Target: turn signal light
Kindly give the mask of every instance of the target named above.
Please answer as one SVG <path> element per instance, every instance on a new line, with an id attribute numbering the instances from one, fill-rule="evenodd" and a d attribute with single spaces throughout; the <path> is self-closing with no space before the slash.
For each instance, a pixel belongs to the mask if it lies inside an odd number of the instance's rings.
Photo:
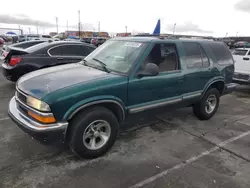
<path id="1" fill-rule="evenodd" d="M 55 123 L 56 121 L 57 120 L 53 117 L 55 116 L 41 116 L 37 114 L 30 111 L 28 111 L 28 114 L 33 118 L 40 122 L 47 124 L 51 123 Z"/>

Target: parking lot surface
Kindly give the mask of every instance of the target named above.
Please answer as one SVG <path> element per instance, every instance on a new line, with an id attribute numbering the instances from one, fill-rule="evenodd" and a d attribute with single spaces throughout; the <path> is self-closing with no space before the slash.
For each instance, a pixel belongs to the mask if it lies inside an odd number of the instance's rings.
<path id="1" fill-rule="evenodd" d="M 129 118 L 124 125 L 125 130 L 121 132 L 116 143 L 109 153 L 102 157 L 92 160 L 79 159 L 66 149 L 44 146 L 33 140 L 19 129 L 7 116 L 8 102 L 14 94 L 15 84 L 5 80 L 1 73 L 0 78 L 0 187 L 7 188 L 67 188 L 83 187 L 88 188 L 127 188 L 143 187 L 150 188 L 156 187 L 173 188 L 250 188 L 250 182 L 250 98 L 250 87 L 239 86 L 233 94 L 222 97 L 217 114 L 210 121 L 200 121 L 192 115 L 192 108 L 185 108 L 168 112 L 142 114 Z"/>

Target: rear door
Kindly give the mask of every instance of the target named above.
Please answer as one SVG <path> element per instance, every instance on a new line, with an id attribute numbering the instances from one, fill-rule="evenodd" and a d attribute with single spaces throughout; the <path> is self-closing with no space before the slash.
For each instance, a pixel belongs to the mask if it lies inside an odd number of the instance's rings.
<path id="1" fill-rule="evenodd" d="M 204 49 L 199 43 L 195 42 L 183 42 L 183 47 L 185 56 L 186 66 L 185 83 L 185 87 L 186 93 L 201 92 L 208 81 L 213 77 L 210 66 L 210 62 Z"/>

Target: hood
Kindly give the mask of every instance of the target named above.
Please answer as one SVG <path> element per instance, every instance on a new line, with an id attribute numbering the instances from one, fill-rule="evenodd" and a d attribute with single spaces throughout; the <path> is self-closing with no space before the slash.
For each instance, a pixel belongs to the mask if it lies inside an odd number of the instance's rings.
<path id="1" fill-rule="evenodd" d="M 60 89 L 77 84 L 82 83 L 93 81 L 100 78 L 107 77 L 113 75 L 100 70 L 85 66 L 82 64 L 77 63 L 75 64 L 69 64 L 65 65 L 57 66 L 50 68 L 43 69 L 29 73 L 20 78 L 17 83 L 17 86 L 21 91 L 37 98 L 42 98 L 47 94 Z"/>

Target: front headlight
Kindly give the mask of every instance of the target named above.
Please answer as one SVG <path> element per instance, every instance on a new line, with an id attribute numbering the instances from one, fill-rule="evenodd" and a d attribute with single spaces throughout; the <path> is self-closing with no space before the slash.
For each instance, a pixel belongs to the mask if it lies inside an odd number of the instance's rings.
<path id="1" fill-rule="evenodd" d="M 35 109 L 39 110 L 40 111 L 45 111 L 47 112 L 51 110 L 49 106 L 49 105 L 42 101 L 30 96 L 28 96 L 26 102 L 28 103 L 26 104 L 34 108 Z"/>

